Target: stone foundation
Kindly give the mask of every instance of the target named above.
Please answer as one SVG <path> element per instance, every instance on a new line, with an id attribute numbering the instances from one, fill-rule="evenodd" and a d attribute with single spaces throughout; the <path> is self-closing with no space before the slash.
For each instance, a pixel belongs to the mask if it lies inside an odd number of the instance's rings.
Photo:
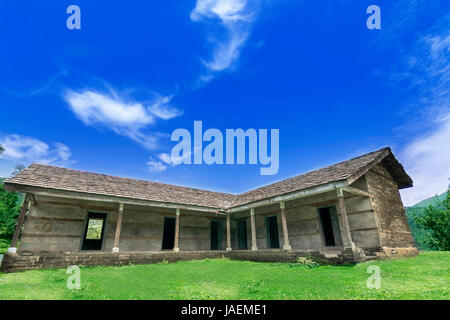
<path id="1" fill-rule="evenodd" d="M 402 257 L 414 256 L 418 255 L 418 249 L 415 247 L 402 248 L 398 248 L 382 247 L 382 250 L 376 253 L 377 257 L 381 258 Z"/>
<path id="2" fill-rule="evenodd" d="M 174 252 L 170 251 L 136 252 L 121 253 L 89 252 L 75 253 L 65 252 L 39 253 L 5 254 L 3 261 L 0 267 L 0 271 L 7 272 L 36 269 L 63 268 L 71 265 L 88 266 L 102 265 L 105 266 L 113 266 L 133 264 L 147 264 L 158 263 L 163 261 L 174 262 L 179 261 L 220 258 L 225 257 L 234 260 L 241 260 L 261 262 L 295 262 L 298 257 L 308 257 L 321 263 L 333 264 L 352 263 L 356 263 L 365 260 L 358 247 L 357 251 L 351 250 L 335 250 L 317 251 L 307 250 L 299 251 L 277 250 L 260 250 L 256 251 L 246 250 L 220 251 L 184 251 Z M 412 256 L 418 254 L 417 248 L 383 248 L 383 250 L 376 253 L 376 257 L 381 258 L 400 256 Z"/>

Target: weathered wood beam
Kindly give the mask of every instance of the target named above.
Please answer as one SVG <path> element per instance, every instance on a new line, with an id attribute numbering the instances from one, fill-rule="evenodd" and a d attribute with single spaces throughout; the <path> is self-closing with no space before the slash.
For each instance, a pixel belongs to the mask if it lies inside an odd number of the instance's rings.
<path id="1" fill-rule="evenodd" d="M 230 215 L 232 214 L 227 214 L 226 219 L 227 237 L 227 244 L 226 251 L 230 251 L 232 250 L 231 245 L 231 230 Z"/>
<path id="2" fill-rule="evenodd" d="M 284 201 L 281 201 L 280 204 L 280 210 L 282 225 L 283 234 L 283 238 L 284 242 L 283 247 L 284 250 L 291 250 L 291 247 L 289 241 L 288 231 L 287 226 L 285 209 L 285 205 Z"/>
<path id="3" fill-rule="evenodd" d="M 251 221 L 251 227 L 252 245 L 251 250 L 255 251 L 255 250 L 259 249 L 257 248 L 256 235 L 255 217 L 255 209 L 253 208 L 250 209 Z"/>
<path id="4" fill-rule="evenodd" d="M 121 229 L 123 213 L 124 209 L 124 205 L 125 204 L 121 203 L 119 205 L 118 217 L 116 227 L 114 245 L 112 251 L 115 252 L 119 252 L 119 246 Z"/>
<path id="5" fill-rule="evenodd" d="M 173 251 L 175 252 L 179 252 L 179 224 L 180 214 L 180 210 L 178 207 L 176 210 L 175 231 L 174 246 Z"/>
<path id="6" fill-rule="evenodd" d="M 347 192 L 350 193 L 362 196 L 369 197 L 371 196 L 370 193 L 363 190 L 358 189 L 353 187 L 347 186 L 345 187 L 343 187 L 342 190 Z"/>
<path id="7" fill-rule="evenodd" d="M 353 247 L 355 246 L 352 240 L 350 229 L 348 221 L 347 212 L 344 199 L 343 192 L 341 188 L 337 188 L 337 195 L 339 207 L 339 211 L 340 215 L 338 217 L 340 220 L 341 229 L 342 238 L 343 236 L 344 247 Z"/>
<path id="8" fill-rule="evenodd" d="M 17 252 L 17 248 L 16 246 L 18 242 L 20 233 L 24 222 L 27 211 L 29 206 L 31 195 L 32 194 L 27 193 L 24 199 L 24 200 L 18 219 L 14 232 L 10 247 L 8 250 L 8 253 L 15 253 Z"/>

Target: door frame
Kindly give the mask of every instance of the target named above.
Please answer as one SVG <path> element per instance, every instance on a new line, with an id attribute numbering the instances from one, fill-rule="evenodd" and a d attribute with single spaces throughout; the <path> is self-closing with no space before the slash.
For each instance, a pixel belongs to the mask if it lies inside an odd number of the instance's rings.
<path id="1" fill-rule="evenodd" d="M 339 248 L 343 246 L 341 245 L 336 245 L 335 232 L 334 228 L 333 231 L 333 236 L 335 244 L 335 246 L 327 246 L 326 243 L 325 238 L 324 231 L 320 215 L 320 210 L 318 209 L 334 207 L 335 208 L 336 216 L 337 217 L 339 230 L 338 230 L 341 241 L 342 243 L 342 234 L 340 228 L 340 214 L 337 209 L 337 205 L 335 204 L 331 204 L 329 205 L 325 205 L 316 207 L 317 220 L 318 222 L 321 240 L 322 244 L 322 248 Z M 330 213 L 330 221 L 331 219 L 331 211 Z M 333 224 L 332 227 L 333 229 Z"/>
<path id="2" fill-rule="evenodd" d="M 280 237 L 278 219 L 278 214 L 274 213 L 276 214 L 273 214 L 265 216 L 266 235 L 266 240 L 268 250 L 269 249 L 279 249 L 281 248 Z M 268 219 L 272 217 L 276 217 L 276 221 L 278 240 L 278 248 L 272 248 L 270 244 L 270 236 L 268 220 Z"/>
<path id="3" fill-rule="evenodd" d="M 165 249 L 163 248 L 164 240 L 164 233 L 165 219 L 167 218 L 171 218 L 175 220 L 177 219 L 176 218 L 175 216 L 171 216 L 167 215 L 168 216 L 163 216 L 162 226 L 161 241 L 161 251 L 174 250 L 172 249 Z M 176 228 L 176 221 L 175 222 L 175 229 L 174 234 L 175 236 Z M 175 242 L 174 245 L 175 247 Z"/>
<path id="4" fill-rule="evenodd" d="M 210 250 L 213 251 L 220 251 L 222 250 L 223 234 L 223 220 L 217 219 L 211 219 L 210 222 Z M 218 249 L 212 249 L 212 239 L 211 235 L 212 229 L 212 223 L 215 222 L 218 224 Z"/>
<path id="5" fill-rule="evenodd" d="M 237 250 L 248 250 L 248 239 L 247 222 L 248 218 L 243 218 L 236 220 L 236 234 Z M 240 246 L 240 241 L 239 228 L 239 224 L 241 223 L 245 223 L 245 236 L 244 241 L 245 239 L 245 249 L 241 249 Z"/>

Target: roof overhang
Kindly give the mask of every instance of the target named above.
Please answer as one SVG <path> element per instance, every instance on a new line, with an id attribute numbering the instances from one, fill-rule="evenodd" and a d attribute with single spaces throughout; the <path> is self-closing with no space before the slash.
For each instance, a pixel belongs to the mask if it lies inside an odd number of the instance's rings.
<path id="1" fill-rule="evenodd" d="M 6 190 L 32 194 L 36 195 L 61 198 L 70 199 L 76 199 L 109 203 L 120 203 L 132 205 L 151 206 L 155 207 L 168 208 L 197 211 L 214 213 L 219 214 L 225 214 L 223 209 L 219 208 L 200 206 L 184 204 L 165 202 L 154 201 L 138 199 L 118 197 L 87 193 L 60 190 L 36 187 L 28 186 L 19 184 L 5 183 L 4 186 Z"/>
<path id="2" fill-rule="evenodd" d="M 394 180 L 397 184 L 399 189 L 408 188 L 413 186 L 413 182 L 410 176 L 406 172 L 404 168 L 400 162 L 396 159 L 390 148 L 385 148 L 373 161 L 366 166 L 361 168 L 357 171 L 350 177 L 347 179 L 349 185 L 356 181 L 364 175 L 370 170 L 378 164 L 381 164 L 390 174 Z"/>
<path id="3" fill-rule="evenodd" d="M 282 201 L 287 201 L 315 195 L 335 190 L 338 188 L 343 188 L 348 186 L 347 180 L 342 180 L 328 183 L 304 189 L 294 192 L 282 195 L 275 196 L 270 198 L 259 201 L 248 203 L 230 208 L 225 211 L 231 213 L 248 210 L 254 208 L 273 204 L 278 203 Z"/>

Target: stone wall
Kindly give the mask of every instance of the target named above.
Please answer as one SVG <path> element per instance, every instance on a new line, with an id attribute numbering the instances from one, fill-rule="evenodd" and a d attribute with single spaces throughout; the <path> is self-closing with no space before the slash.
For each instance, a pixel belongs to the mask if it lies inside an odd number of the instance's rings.
<path id="1" fill-rule="evenodd" d="M 324 240 L 318 214 L 318 207 L 335 206 L 338 214 L 340 215 L 337 203 L 337 195 L 335 191 L 309 197 L 286 202 L 286 217 L 290 246 L 295 250 L 319 250 L 325 247 Z M 380 242 L 374 212 L 371 201 L 368 197 L 354 195 L 346 193 L 345 198 L 347 212 L 349 224 L 353 240 L 357 246 L 368 251 L 380 251 Z M 282 247 L 284 243 L 279 204 L 275 204 L 255 209 L 255 218 L 257 245 L 259 249 L 268 249 L 266 226 L 265 217 L 272 215 L 277 215 L 280 247 Z M 249 210 L 245 212 L 233 214 L 233 219 L 236 220 L 242 218 L 246 219 L 247 225 L 247 240 L 248 248 L 251 248 L 251 234 Z M 356 185 L 351 185 L 366 191 L 367 185 L 364 178 L 358 180 Z M 233 244 L 233 249 L 237 248 Z"/>
<path id="2" fill-rule="evenodd" d="M 381 247 L 396 248 L 414 248 L 415 244 L 407 219 L 396 182 L 394 181 L 387 170 L 379 164 L 366 174 L 368 189 L 372 198 L 372 206 L 374 211 L 379 233 Z"/>
<path id="3" fill-rule="evenodd" d="M 106 213 L 106 218 L 104 236 L 103 252 L 111 252 L 113 248 L 118 214 L 118 205 L 113 204 L 97 203 L 86 201 L 80 202 L 68 199 L 64 200 L 41 197 L 36 197 L 36 203 L 31 208 L 27 215 L 20 241 L 19 252 L 29 253 L 38 252 L 80 252 L 85 230 L 88 212 Z M 143 207 L 128 205 L 124 207 L 119 247 L 121 252 L 150 251 L 158 251 L 162 249 L 162 245 L 164 218 L 169 217 L 175 218 L 175 209 Z M 206 213 L 181 210 L 180 222 L 179 247 L 183 251 L 211 250 L 211 220 L 221 221 L 222 231 L 221 249 L 226 250 L 226 221 L 224 216 Z"/>
<path id="4" fill-rule="evenodd" d="M 185 252 L 159 251 L 157 252 L 135 252 L 123 253 L 101 252 L 89 252 L 67 253 L 69 252 L 40 253 L 35 255 L 29 254 L 6 254 L 0 267 L 0 271 L 5 272 L 11 272 L 25 270 L 40 269 L 57 268 L 66 267 L 71 265 L 84 266 L 93 266 L 97 265 L 112 266 L 134 264 L 147 264 L 156 263 L 164 261 L 173 262 L 185 260 L 192 260 L 210 258 L 223 258 L 227 253 L 223 251 L 189 251 Z"/>
<path id="5" fill-rule="evenodd" d="M 115 253 L 109 252 L 47 252 L 31 254 L 6 254 L 0 267 L 0 271 L 5 272 L 10 272 L 37 269 L 60 268 L 67 267 L 72 265 L 83 266 L 93 266 L 97 265 L 110 266 L 114 266 L 134 264 L 147 264 L 158 263 L 164 261 L 172 262 L 190 260 L 222 258 L 229 258 L 235 260 L 240 260 L 264 262 L 295 262 L 298 257 L 308 257 L 314 260 L 324 263 L 337 264 L 345 262 L 355 262 L 352 257 L 342 253 L 330 256 L 318 251 L 309 250 L 301 251 L 269 250 L 263 250 L 253 251 L 249 250 L 241 251 L 184 251 L 176 252 L 168 251 Z"/>
<path id="6" fill-rule="evenodd" d="M 42 202 L 32 205 L 26 219 L 20 241 L 19 251 L 28 252 L 40 252 L 47 251 L 51 252 L 58 251 L 79 251 L 85 222 L 85 211 L 82 207 L 69 204 L 65 204 Z"/>

